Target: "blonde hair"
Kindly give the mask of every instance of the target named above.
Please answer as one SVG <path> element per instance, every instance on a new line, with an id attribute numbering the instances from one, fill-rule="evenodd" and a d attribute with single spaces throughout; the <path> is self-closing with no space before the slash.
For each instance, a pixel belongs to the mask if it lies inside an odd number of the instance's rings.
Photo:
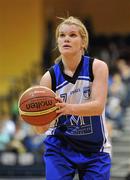
<path id="1" fill-rule="evenodd" d="M 71 16 L 67 18 L 58 18 L 63 21 L 57 26 L 55 34 L 56 40 L 58 39 L 59 35 L 59 30 L 61 26 L 65 24 L 70 25 L 75 25 L 79 27 L 79 32 L 82 38 L 84 44 L 84 48 L 82 49 L 84 49 L 83 54 L 85 53 L 85 50 L 87 50 L 89 41 L 88 32 L 85 26 L 81 21 L 81 20 L 75 17 Z M 56 59 L 56 63 L 60 58 L 61 56 L 60 56 Z"/>

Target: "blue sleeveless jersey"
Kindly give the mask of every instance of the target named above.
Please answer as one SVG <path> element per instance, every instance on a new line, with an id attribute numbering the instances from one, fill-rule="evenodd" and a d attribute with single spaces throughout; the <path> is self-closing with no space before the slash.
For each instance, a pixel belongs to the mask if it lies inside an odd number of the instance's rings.
<path id="1" fill-rule="evenodd" d="M 75 149 L 79 151 L 92 152 L 106 152 L 110 153 L 111 151 L 111 146 L 109 141 L 108 136 L 107 130 L 105 126 L 105 118 L 104 113 L 100 116 L 83 116 L 65 115 L 56 120 L 56 123 L 52 125 L 52 127 L 45 134 L 50 135 L 58 137 L 70 145 Z M 81 61 L 76 70 L 73 76 L 74 77 L 67 76 L 69 75 L 64 74 L 64 69 L 62 61 L 61 61 L 57 64 L 56 64 L 50 69 L 50 73 L 52 78 L 52 88 L 56 93 L 58 96 L 62 98 L 65 102 L 75 104 L 87 103 L 87 101 L 89 101 L 91 93 L 91 89 L 93 81 L 92 65 L 92 61 L 93 62 L 91 58 L 87 56 L 83 56 Z"/>

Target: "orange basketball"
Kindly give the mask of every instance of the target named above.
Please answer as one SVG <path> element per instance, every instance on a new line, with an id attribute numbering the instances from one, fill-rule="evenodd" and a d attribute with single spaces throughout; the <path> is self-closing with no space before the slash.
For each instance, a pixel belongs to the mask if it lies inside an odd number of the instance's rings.
<path id="1" fill-rule="evenodd" d="M 46 87 L 38 85 L 39 86 L 34 86 L 28 89 L 23 93 L 19 99 L 18 105 L 20 116 L 21 116 L 23 120 L 32 125 L 39 126 L 46 125 L 53 121 L 57 116 L 56 110 L 57 108 L 55 105 L 56 101 L 57 102 L 55 98 L 56 94 L 50 89 Z"/>

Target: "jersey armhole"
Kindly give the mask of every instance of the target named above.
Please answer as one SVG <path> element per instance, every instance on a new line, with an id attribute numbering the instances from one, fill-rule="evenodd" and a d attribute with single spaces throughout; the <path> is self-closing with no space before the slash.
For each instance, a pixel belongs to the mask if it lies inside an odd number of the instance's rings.
<path id="1" fill-rule="evenodd" d="M 52 89 L 55 93 L 56 91 L 56 79 L 53 67 L 51 67 L 48 71 L 50 72 L 51 78 Z"/>
<path id="2" fill-rule="evenodd" d="M 93 66 L 94 58 L 90 57 L 90 58 L 89 71 L 91 80 L 93 83 L 94 78 L 93 71 Z"/>

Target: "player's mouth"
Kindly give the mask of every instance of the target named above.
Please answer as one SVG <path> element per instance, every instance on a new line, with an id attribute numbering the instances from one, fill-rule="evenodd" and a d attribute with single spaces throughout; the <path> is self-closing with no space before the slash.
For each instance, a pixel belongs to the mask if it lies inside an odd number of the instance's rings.
<path id="1" fill-rule="evenodd" d="M 64 48 L 66 49 L 71 48 L 71 46 L 67 44 L 63 45 L 63 49 Z"/>

